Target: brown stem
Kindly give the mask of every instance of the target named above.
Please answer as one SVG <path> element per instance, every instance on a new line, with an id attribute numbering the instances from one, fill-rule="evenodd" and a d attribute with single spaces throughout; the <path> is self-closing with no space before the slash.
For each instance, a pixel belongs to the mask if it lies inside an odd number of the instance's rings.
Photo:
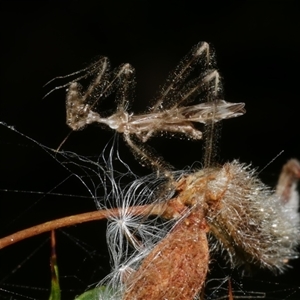
<path id="1" fill-rule="evenodd" d="M 93 221 L 105 219 L 109 218 L 109 217 L 121 215 L 122 210 L 118 208 L 114 208 L 116 209 L 111 209 L 95 211 L 61 218 L 59 219 L 49 221 L 26 229 L 22 230 L 0 239 L 0 249 L 4 248 L 15 243 L 30 237 L 46 232 L 60 228 L 78 224 Z M 165 210 L 165 205 L 159 204 L 154 205 L 134 206 L 129 208 L 129 209 L 126 213 L 134 215 L 163 215 Z"/>

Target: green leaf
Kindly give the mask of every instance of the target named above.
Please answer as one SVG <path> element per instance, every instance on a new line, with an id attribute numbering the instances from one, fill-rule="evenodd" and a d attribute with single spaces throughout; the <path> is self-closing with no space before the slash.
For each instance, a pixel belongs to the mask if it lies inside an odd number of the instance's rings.
<path id="1" fill-rule="evenodd" d="M 50 260 L 51 272 L 51 291 L 50 295 L 49 300 L 61 300 L 61 292 L 59 282 L 59 275 L 57 262 L 56 251 L 56 245 L 55 232 L 53 229 L 51 232 L 51 256 Z"/>
<path id="2" fill-rule="evenodd" d="M 111 299 L 112 292 L 107 291 L 107 287 L 105 286 L 100 286 L 88 291 L 87 291 L 75 298 L 75 300 L 97 300 L 101 299 L 102 300 L 107 299 L 107 300 Z M 102 296 L 101 298 L 99 297 Z M 107 298 L 104 298 L 105 297 Z"/>

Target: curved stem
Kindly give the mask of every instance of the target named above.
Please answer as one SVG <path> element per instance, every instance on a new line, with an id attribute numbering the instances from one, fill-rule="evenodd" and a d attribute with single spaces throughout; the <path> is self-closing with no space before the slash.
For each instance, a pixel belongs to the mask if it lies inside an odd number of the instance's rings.
<path id="1" fill-rule="evenodd" d="M 1 249 L 25 239 L 31 237 L 38 235 L 42 233 L 61 228 L 87 222 L 99 220 L 106 219 L 113 216 L 117 216 L 122 214 L 122 209 L 115 208 L 113 209 L 108 209 L 79 214 L 49 221 L 17 232 L 5 237 L 0 239 L 0 249 Z M 127 212 L 128 213 L 134 215 L 163 215 L 165 209 L 165 205 L 158 204 L 152 205 L 136 206 L 130 207 Z"/>

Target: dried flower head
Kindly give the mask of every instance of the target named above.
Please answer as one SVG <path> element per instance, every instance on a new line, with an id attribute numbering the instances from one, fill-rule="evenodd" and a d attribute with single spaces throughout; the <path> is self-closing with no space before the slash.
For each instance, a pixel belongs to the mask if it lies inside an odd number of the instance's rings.
<path id="1" fill-rule="evenodd" d="M 226 164 L 222 167 L 203 169 L 193 173 L 189 172 L 184 172 L 173 174 L 177 178 L 172 197 L 165 203 L 166 208 L 161 217 L 168 219 L 177 219 L 167 235 L 160 239 L 156 244 L 146 245 L 124 259 L 124 263 L 120 263 L 122 271 L 127 270 L 126 280 L 123 276 L 121 282 L 113 281 L 114 290 L 122 291 L 119 299 L 194 299 L 201 291 L 205 281 L 208 270 L 210 252 L 219 249 L 228 254 L 228 260 L 232 267 L 248 266 L 253 265 L 275 271 L 284 272 L 290 260 L 298 257 L 297 246 L 300 242 L 299 216 L 297 202 L 296 182 L 300 177 L 300 163 L 296 160 L 291 160 L 284 166 L 276 190 L 288 190 L 289 198 L 273 191 L 259 180 L 254 170 L 236 161 Z M 142 229 L 146 223 L 146 219 L 140 219 L 139 223 Z M 207 235 L 213 236 L 209 246 Z M 146 191 L 138 197 L 148 197 Z M 126 243 L 133 244 L 130 240 L 123 239 Z M 131 186 L 135 186 L 138 182 L 133 182 Z M 286 182 L 293 183 L 286 186 Z"/>

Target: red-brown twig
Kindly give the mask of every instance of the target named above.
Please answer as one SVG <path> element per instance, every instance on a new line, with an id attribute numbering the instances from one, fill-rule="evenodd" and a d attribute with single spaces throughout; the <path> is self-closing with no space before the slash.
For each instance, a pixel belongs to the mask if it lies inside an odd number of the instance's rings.
<path id="1" fill-rule="evenodd" d="M 113 216 L 117 216 L 121 214 L 121 209 L 117 208 L 113 209 L 109 209 L 96 211 L 65 217 L 59 219 L 53 220 L 22 230 L 0 239 L 0 249 L 1 249 L 25 239 L 31 237 L 38 235 L 42 233 L 61 228 L 87 222 L 99 220 L 106 219 Z M 158 204 L 154 205 L 135 206 L 131 207 L 128 212 L 133 215 L 163 215 L 165 211 L 165 205 Z"/>

